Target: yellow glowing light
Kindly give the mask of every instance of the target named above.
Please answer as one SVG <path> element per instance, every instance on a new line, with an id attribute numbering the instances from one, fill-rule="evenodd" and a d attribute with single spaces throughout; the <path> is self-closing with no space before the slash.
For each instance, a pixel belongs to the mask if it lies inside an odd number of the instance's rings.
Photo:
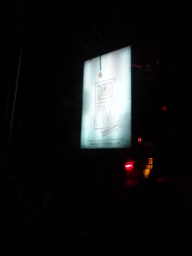
<path id="1" fill-rule="evenodd" d="M 150 171 L 150 169 L 145 169 L 143 172 L 144 177 L 147 178 L 148 178 Z"/>
<path id="2" fill-rule="evenodd" d="M 99 75 L 100 79 L 102 77 L 102 73 L 100 71 Z"/>
<path id="3" fill-rule="evenodd" d="M 148 158 L 150 166 L 151 165 L 153 165 L 153 158 Z"/>

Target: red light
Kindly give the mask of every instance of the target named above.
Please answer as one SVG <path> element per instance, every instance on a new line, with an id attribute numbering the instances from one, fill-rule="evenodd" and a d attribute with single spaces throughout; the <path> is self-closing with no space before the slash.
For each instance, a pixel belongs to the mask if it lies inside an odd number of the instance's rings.
<path id="1" fill-rule="evenodd" d="M 128 168 L 134 166 L 131 164 L 127 164 L 126 167 Z"/>
<path id="2" fill-rule="evenodd" d="M 159 183 L 165 180 L 165 177 L 162 177 L 158 179 L 157 182 Z"/>
<path id="3" fill-rule="evenodd" d="M 127 171 L 131 171 L 133 169 L 134 165 L 134 163 L 132 162 L 128 162 L 125 164 L 125 168 Z"/>
<path id="4" fill-rule="evenodd" d="M 164 105 L 162 108 L 163 111 L 166 111 L 167 109 L 166 105 L 165 107 Z"/>
<path id="5" fill-rule="evenodd" d="M 136 180 L 127 180 L 126 182 L 126 186 L 132 186 L 139 185 L 140 181 Z"/>
<path id="6" fill-rule="evenodd" d="M 131 64 L 132 67 L 142 68 L 142 66 L 141 65 L 137 65 Z"/>
<path id="7" fill-rule="evenodd" d="M 140 136 L 138 139 L 138 143 L 141 143 L 142 139 Z"/>

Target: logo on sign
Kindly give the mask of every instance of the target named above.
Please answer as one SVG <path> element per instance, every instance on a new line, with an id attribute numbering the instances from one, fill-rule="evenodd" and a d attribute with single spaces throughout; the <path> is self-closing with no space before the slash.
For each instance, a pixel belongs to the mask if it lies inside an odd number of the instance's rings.
<path id="1" fill-rule="evenodd" d="M 114 92 L 114 81 L 112 78 L 111 80 L 102 82 L 96 84 L 96 96 L 95 115 L 95 129 L 104 128 L 114 123 L 115 121 L 115 111 Z"/>
<path id="2" fill-rule="evenodd" d="M 104 99 L 108 99 L 112 97 L 113 91 L 112 83 L 111 82 L 109 83 L 102 84 L 98 86 L 98 99 L 100 100 Z"/>

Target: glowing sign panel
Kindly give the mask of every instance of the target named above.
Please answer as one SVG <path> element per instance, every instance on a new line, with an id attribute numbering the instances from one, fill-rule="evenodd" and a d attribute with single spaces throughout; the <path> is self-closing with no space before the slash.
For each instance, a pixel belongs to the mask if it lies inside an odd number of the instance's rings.
<path id="1" fill-rule="evenodd" d="M 84 62 L 83 91 L 83 105 L 82 114 L 81 137 L 81 148 L 126 148 L 131 147 L 131 46 L 124 48 Z M 98 75 L 102 72 L 102 76 Z"/>

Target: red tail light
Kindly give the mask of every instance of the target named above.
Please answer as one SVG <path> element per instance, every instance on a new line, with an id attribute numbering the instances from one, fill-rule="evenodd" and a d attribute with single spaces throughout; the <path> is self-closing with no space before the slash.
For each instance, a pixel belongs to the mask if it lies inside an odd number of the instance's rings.
<path id="1" fill-rule="evenodd" d="M 126 171 L 131 171 L 134 167 L 134 162 L 129 161 L 131 162 L 127 162 L 126 161 L 125 166 Z"/>

